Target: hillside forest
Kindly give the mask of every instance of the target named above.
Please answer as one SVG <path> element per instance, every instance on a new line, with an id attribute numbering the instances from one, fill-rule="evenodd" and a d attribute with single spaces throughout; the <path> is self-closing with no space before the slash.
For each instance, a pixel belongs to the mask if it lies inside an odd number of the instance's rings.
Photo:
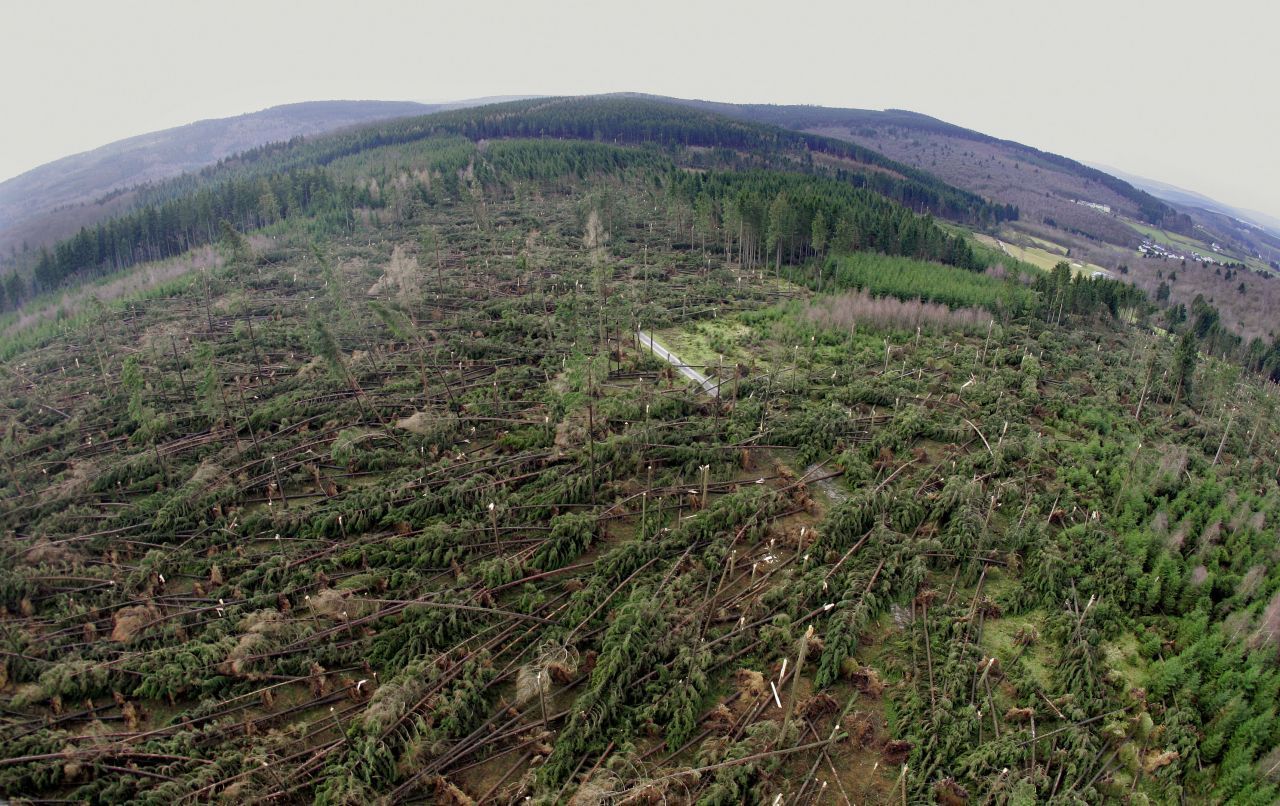
<path id="1" fill-rule="evenodd" d="M 1280 455 L 1276 344 L 1241 340 L 1206 299 L 1179 314 L 1126 281 L 1021 262 L 971 237 L 1019 213 L 853 145 L 652 102 L 613 98 L 519 102 L 415 118 L 260 150 L 154 189 L 148 204 L 48 250 L 32 283 L 5 293 L 28 311 L 74 287 L 82 300 L 42 319 L 11 312 L 0 323 L 0 796 L 18 802 L 761 804 L 1274 803 L 1280 795 Z M 165 280 L 104 299 L 94 289 L 160 266 Z M 666 362 L 641 332 L 681 358 Z"/>

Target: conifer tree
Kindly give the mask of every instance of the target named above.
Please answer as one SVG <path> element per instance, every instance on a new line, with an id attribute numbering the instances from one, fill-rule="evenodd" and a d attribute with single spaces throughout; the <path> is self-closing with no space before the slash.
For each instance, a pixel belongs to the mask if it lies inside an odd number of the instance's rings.
<path id="1" fill-rule="evenodd" d="M 1181 336 L 1175 355 L 1174 367 L 1175 403 L 1185 399 L 1189 400 L 1192 390 L 1193 377 L 1197 358 L 1197 345 L 1194 332 L 1189 329 Z"/>

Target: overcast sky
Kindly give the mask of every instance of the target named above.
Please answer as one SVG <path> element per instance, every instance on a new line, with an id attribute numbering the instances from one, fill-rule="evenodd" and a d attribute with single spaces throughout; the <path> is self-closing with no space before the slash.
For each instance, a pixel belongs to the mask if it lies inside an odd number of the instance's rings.
<path id="1" fill-rule="evenodd" d="M 1121 0 L 1057 2 L 988 0 L 788 2 L 670 0 L 474 2 L 289 2 L 226 0 L 214 2 L 42 2 L 6 2 L 0 13 L 0 92 L 0 178 L 134 134 L 299 101 L 326 99 L 445 100 L 494 95 L 636 91 L 737 102 L 807 103 L 846 107 L 909 109 L 1085 161 L 1104 163 L 1280 217 L 1280 109 L 1280 13 L 1269 0 Z"/>

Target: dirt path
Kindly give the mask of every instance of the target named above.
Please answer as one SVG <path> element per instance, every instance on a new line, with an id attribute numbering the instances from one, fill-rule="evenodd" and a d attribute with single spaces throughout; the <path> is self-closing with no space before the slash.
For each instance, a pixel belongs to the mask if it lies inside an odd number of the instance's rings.
<path id="1" fill-rule="evenodd" d="M 642 347 L 648 349 L 657 356 L 674 366 L 682 375 L 698 384 L 702 390 L 713 397 L 718 397 L 719 391 L 719 382 L 710 378 L 694 369 L 685 363 L 676 355 L 658 342 L 650 335 L 643 331 L 638 331 L 637 335 Z"/>

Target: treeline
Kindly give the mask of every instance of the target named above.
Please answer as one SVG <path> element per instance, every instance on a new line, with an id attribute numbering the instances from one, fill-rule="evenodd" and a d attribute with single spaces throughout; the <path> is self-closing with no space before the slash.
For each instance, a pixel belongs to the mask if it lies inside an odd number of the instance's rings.
<path id="1" fill-rule="evenodd" d="M 670 149 L 691 147 L 722 150 L 726 154 L 748 153 L 768 166 L 815 171 L 811 155 L 822 154 L 867 166 L 868 171 L 840 170 L 842 177 L 899 201 L 912 209 L 983 226 L 1018 218 L 1016 206 L 992 204 L 978 195 L 952 187 L 927 173 L 895 161 L 865 147 L 815 135 L 741 121 L 671 103 L 642 99 L 614 97 L 580 97 L 524 100 L 383 122 L 313 140 L 267 145 L 230 158 L 193 176 L 162 184 L 149 192 L 148 200 L 156 201 L 224 177 L 326 165 L 340 158 L 386 146 L 404 144 L 435 137 L 464 137 L 474 141 L 511 138 L 566 139 L 627 144 L 654 144 Z"/>
<path id="2" fill-rule="evenodd" d="M 564 98 L 502 105 L 428 117 L 424 120 L 451 133 L 459 133 L 472 139 L 515 137 L 548 137 L 626 143 L 657 143 L 666 146 L 729 149 L 768 157 L 773 168 L 781 157 L 794 169 L 794 156 L 828 155 L 882 170 L 857 171 L 862 184 L 910 207 L 970 223 L 991 224 L 1018 217 L 1016 208 L 991 204 L 975 194 L 959 190 L 926 173 L 897 162 L 867 148 L 824 137 L 744 122 L 659 101 L 624 98 Z M 855 173 L 845 170 L 846 178 Z"/>
<path id="3" fill-rule="evenodd" d="M 623 148 L 590 142 L 570 143 L 536 140 L 506 140 L 487 145 L 483 152 L 483 160 L 477 168 L 482 180 L 498 182 L 547 180 L 562 177 L 581 180 L 596 175 L 644 169 L 665 173 L 673 168 L 671 160 L 657 151 L 638 148 Z"/>
<path id="4" fill-rule="evenodd" d="M 104 222 L 92 229 L 82 228 L 76 236 L 58 243 L 52 251 L 43 249 L 34 268 L 32 292 L 45 292 L 59 287 L 69 280 L 85 280 L 127 268 L 138 263 L 172 258 L 194 247 L 213 243 L 221 234 L 220 223 L 225 220 L 238 229 L 255 229 L 270 225 L 281 219 L 329 211 L 347 219 L 359 192 L 337 186 L 322 169 L 263 175 L 255 178 L 236 179 L 155 205 L 149 205 L 127 215 Z M 5 300 L 11 308 L 20 301 L 7 294 Z"/>
<path id="5" fill-rule="evenodd" d="M 509 134 L 525 132 L 537 121 L 518 116 L 458 118 L 432 125 L 438 130 L 452 127 L 484 144 L 479 151 L 461 136 L 434 138 L 413 146 L 415 161 L 440 180 L 435 192 L 424 189 L 426 204 L 462 193 L 460 173 L 473 166 L 481 183 L 570 178 L 642 168 L 677 177 L 680 189 L 717 231 L 729 223 L 728 251 L 736 248 L 750 266 L 762 262 L 767 247 L 775 264 L 795 261 L 831 249 L 869 249 L 979 269 L 978 261 L 961 238 L 946 235 L 934 223 L 904 207 L 957 209 L 937 193 L 880 173 L 865 175 L 839 170 L 835 178 L 757 170 L 739 174 L 716 172 L 710 182 L 695 174 L 672 171 L 672 159 L 657 148 L 625 148 L 592 141 L 508 140 L 484 141 L 503 120 L 513 121 L 502 130 Z M 347 171 L 269 161 L 263 165 L 282 164 L 281 171 L 247 173 L 204 185 L 82 231 L 41 254 L 34 268 L 31 292 L 47 292 L 74 280 L 87 280 L 143 262 L 169 258 L 219 238 L 220 220 L 242 230 L 257 229 L 294 216 L 327 213 L 333 225 L 349 225 L 353 206 L 381 206 L 378 189 L 368 182 L 340 182 Z M 699 136 L 709 142 L 718 136 L 731 144 L 747 143 L 735 130 L 759 128 L 663 105 L 652 105 L 663 113 L 651 121 L 639 116 L 631 129 L 614 102 L 595 101 L 619 116 L 604 119 L 636 140 Z M 344 136 L 340 148 L 298 144 L 297 148 L 325 158 L 352 151 L 339 165 L 353 161 L 366 169 L 387 149 L 377 144 L 398 138 L 364 130 Z M 14 308 L 27 292 L 17 279 L 0 301 Z M 550 118 L 564 125 L 554 131 L 583 133 L 580 117 Z M 261 155 L 286 154 L 291 150 L 274 146 L 259 150 Z M 775 132 L 759 136 L 756 142 L 768 145 Z M 193 182 L 189 177 L 169 189 Z"/>
<path id="6" fill-rule="evenodd" d="M 731 119 L 667 103 L 619 98 L 565 98 L 511 103 L 381 123 L 324 138 L 263 146 L 194 175 L 159 184 L 143 193 L 146 203 L 130 214 L 87 228 L 38 256 L 30 293 L 50 291 L 72 280 L 89 279 L 146 261 L 168 258 L 216 239 L 221 219 L 240 229 L 255 229 L 298 214 L 331 213 L 335 219 L 348 220 L 353 205 L 378 203 L 369 187 L 340 187 L 326 165 L 387 146 L 438 138 L 482 144 L 494 169 L 515 178 L 542 179 L 617 170 L 624 164 L 660 164 L 660 148 L 697 147 L 714 150 L 691 155 L 694 159 L 733 163 L 744 152 L 761 164 L 814 174 L 826 171 L 814 165 L 813 153 L 821 153 L 876 168 L 865 172 L 841 167 L 828 172 L 838 182 L 878 194 L 913 210 L 986 225 L 1017 216 L 1016 208 L 992 204 L 860 146 Z M 878 221 L 865 221 L 870 207 L 863 199 L 855 233 L 830 231 L 829 239 L 844 239 L 855 248 L 870 248 L 964 265 L 968 259 L 956 243 L 933 242 L 938 234 L 902 209 L 886 215 L 883 204 L 872 213 Z M 798 197 L 799 208 L 772 228 L 790 257 L 812 248 L 811 205 Z M 596 147 L 565 150 L 549 144 L 506 146 L 500 141 L 512 138 L 571 139 L 596 143 Z M 768 228 L 759 220 L 776 198 L 776 191 L 757 208 L 750 198 L 743 209 L 761 239 Z M 14 308 L 29 292 L 18 279 L 5 289 L 0 304 Z M 609 150 L 601 141 L 652 145 L 644 151 Z M 458 178 L 445 169 L 443 191 L 457 193 Z M 827 210 L 823 217 L 832 228 L 842 218 Z"/>
<path id="7" fill-rule="evenodd" d="M 1036 296 L 1023 286 L 983 273 L 974 272 L 909 258 L 864 252 L 830 258 L 823 267 L 821 277 L 806 278 L 814 287 L 833 286 L 839 288 L 863 290 L 875 296 L 888 296 L 903 300 L 919 300 L 944 304 L 953 309 L 981 307 L 996 312 L 1020 313 L 1032 309 Z"/>
<path id="8" fill-rule="evenodd" d="M 1197 293 L 1189 309 L 1182 303 L 1167 309 L 1166 318 L 1170 326 L 1192 333 L 1200 349 L 1206 353 L 1240 364 L 1250 371 L 1264 376 L 1274 382 L 1280 383 L 1280 337 L 1275 337 L 1269 344 L 1259 336 L 1246 343 L 1242 337 L 1228 329 L 1223 323 L 1218 309 L 1201 295 Z"/>
<path id="9" fill-rule="evenodd" d="M 1003 140 L 922 114 L 903 110 L 867 110 L 801 106 L 711 104 L 692 102 L 698 107 L 712 109 L 747 120 L 798 129 L 803 128 L 841 126 L 853 129 L 871 129 L 898 128 L 908 131 L 921 131 L 978 142 L 1002 145 L 1018 151 L 1027 161 L 1063 170 L 1074 175 L 1100 184 L 1136 205 L 1147 222 L 1189 232 L 1192 225 L 1190 218 L 1159 199 L 1121 179 L 1063 156 L 1044 151 L 1009 140 Z"/>
<path id="10" fill-rule="evenodd" d="M 481 157 L 473 144 L 460 138 L 444 138 L 414 146 L 413 154 L 388 156 L 376 152 L 352 156 L 355 166 L 301 169 L 233 178 L 102 223 L 43 251 L 36 262 L 30 290 L 16 274 L 0 285 L 0 307 L 15 308 L 28 294 L 50 291 L 73 281 L 83 281 L 128 268 L 138 263 L 170 258 L 220 239 L 223 220 L 240 231 L 259 229 L 296 216 L 321 216 L 321 229 L 336 232 L 352 225 L 354 207 L 385 207 L 388 195 L 367 177 L 390 174 L 372 163 L 383 158 L 398 171 L 410 166 L 425 172 L 425 182 L 416 182 L 414 198 L 427 205 L 462 195 L 466 187 L 462 175 L 469 166 L 483 184 L 499 184 L 515 180 L 546 180 L 557 177 L 582 179 L 590 175 L 646 167 L 665 177 L 672 162 L 656 152 L 591 143 L 514 141 L 489 144 Z"/>
<path id="11" fill-rule="evenodd" d="M 1146 294 L 1136 287 L 1115 279 L 1100 277 L 1071 276 L 1069 264 L 1060 261 L 1049 274 L 1037 277 L 1032 286 L 1039 296 L 1038 315 L 1047 321 L 1058 322 L 1065 315 L 1087 316 L 1105 312 L 1113 318 L 1120 318 L 1127 312 L 1139 317 L 1153 310 Z M 1196 295 L 1190 307 L 1180 303 L 1165 310 L 1165 323 L 1174 331 L 1189 336 L 1197 350 L 1243 367 L 1280 384 L 1280 336 L 1269 343 L 1258 336 L 1247 342 L 1223 323 L 1218 309 L 1201 295 Z"/>
<path id="12" fill-rule="evenodd" d="M 903 300 L 919 300 L 944 304 L 953 309 L 978 307 L 1015 317 L 1034 314 L 1044 321 L 1060 323 L 1067 317 L 1098 317 L 1114 319 L 1138 319 L 1150 309 L 1145 294 L 1135 287 L 1109 278 L 1072 275 L 1067 263 L 1060 263 L 1048 274 L 1038 272 L 1030 277 L 1008 275 L 1007 270 L 999 269 L 988 272 L 965 271 L 935 262 L 868 251 L 829 257 L 818 273 L 793 273 L 793 279 L 820 290 L 830 287 L 862 290 L 874 296 L 888 296 Z"/>
<path id="13" fill-rule="evenodd" d="M 690 206 L 693 212 L 694 229 L 707 241 L 720 244 L 728 257 L 735 256 L 746 268 L 772 263 L 778 271 L 784 262 L 791 265 L 833 251 L 845 252 L 866 250 L 941 262 L 969 269 L 985 268 L 963 238 L 945 233 L 930 217 L 916 215 L 906 208 L 872 192 L 830 179 L 768 171 L 754 171 L 738 173 L 713 172 L 701 173 L 675 172 L 670 192 Z"/>
<path id="14" fill-rule="evenodd" d="M 1086 276 L 1082 273 L 1073 277 L 1069 263 L 1059 261 L 1051 272 L 1037 276 L 1032 285 L 1033 289 L 1038 292 L 1040 300 L 1039 315 L 1047 321 L 1060 322 L 1065 315 L 1090 316 L 1105 313 L 1115 320 L 1127 312 L 1136 315 L 1145 314 L 1150 306 L 1144 292 L 1135 286 L 1111 278 Z"/>

